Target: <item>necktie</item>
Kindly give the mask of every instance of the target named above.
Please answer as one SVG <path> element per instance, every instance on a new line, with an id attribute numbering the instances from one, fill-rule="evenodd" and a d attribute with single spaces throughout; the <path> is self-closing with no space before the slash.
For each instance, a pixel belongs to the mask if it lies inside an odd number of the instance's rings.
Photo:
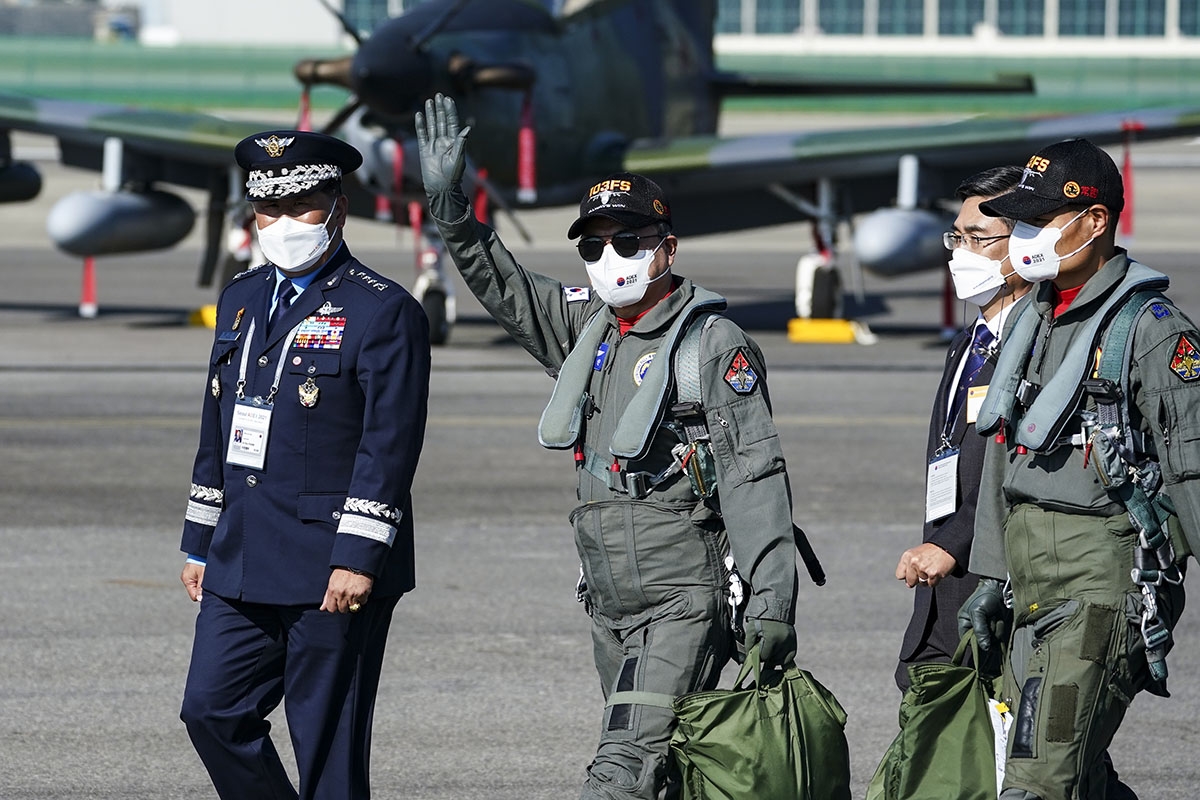
<path id="1" fill-rule="evenodd" d="M 291 281 L 285 278 L 280 283 L 277 288 L 276 297 L 276 304 L 270 316 L 268 327 L 269 329 L 273 328 L 277 320 L 281 318 L 295 299 L 297 295 L 295 288 Z"/>
<path id="2" fill-rule="evenodd" d="M 961 409 L 966 396 L 967 390 L 984 365 L 988 353 L 995 339 L 988 327 L 982 324 L 977 326 L 960 375 L 953 402 L 949 407 L 949 420 L 953 423 Z"/>

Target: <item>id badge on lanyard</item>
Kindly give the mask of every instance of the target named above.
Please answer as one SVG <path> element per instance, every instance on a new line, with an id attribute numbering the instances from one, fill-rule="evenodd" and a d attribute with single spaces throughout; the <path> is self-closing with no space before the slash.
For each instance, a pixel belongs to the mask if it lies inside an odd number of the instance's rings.
<path id="1" fill-rule="evenodd" d="M 292 330 L 283 344 L 271 389 L 267 397 L 256 396 L 252 398 L 246 398 L 244 393 L 250 344 L 253 338 L 256 321 L 252 321 L 246 336 L 246 344 L 242 353 L 234 412 L 231 420 L 226 459 L 227 464 L 260 469 L 264 467 L 274 400 L 281 379 L 284 357 L 297 333 L 298 327 Z"/>
<path id="2" fill-rule="evenodd" d="M 259 469 L 263 468 L 273 406 L 264 403 L 263 398 L 237 399 L 232 419 L 226 460 L 228 464 L 243 466 Z"/>
<path id="3" fill-rule="evenodd" d="M 959 457 L 959 449 L 948 449 L 934 456 L 928 464 L 926 491 L 926 522 L 932 522 L 952 514 L 957 508 L 957 469 Z"/>

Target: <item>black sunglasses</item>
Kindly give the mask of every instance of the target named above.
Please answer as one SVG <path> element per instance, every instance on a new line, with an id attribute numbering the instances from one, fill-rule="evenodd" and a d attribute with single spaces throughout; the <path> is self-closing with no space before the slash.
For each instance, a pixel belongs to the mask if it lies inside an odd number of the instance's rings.
<path id="1" fill-rule="evenodd" d="M 600 260 L 606 243 L 611 242 L 614 250 L 620 257 L 629 258 L 636 254 L 640 248 L 641 239 L 653 238 L 664 239 L 667 235 L 659 233 L 644 235 L 639 235 L 631 231 L 622 231 L 610 237 L 588 236 L 581 238 L 577 246 L 580 255 L 583 260 L 590 262 L 595 262 Z"/>

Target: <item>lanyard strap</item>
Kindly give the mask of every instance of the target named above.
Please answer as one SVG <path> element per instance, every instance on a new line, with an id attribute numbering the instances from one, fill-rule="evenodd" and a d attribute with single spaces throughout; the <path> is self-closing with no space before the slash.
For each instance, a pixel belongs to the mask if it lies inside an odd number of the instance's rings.
<path id="1" fill-rule="evenodd" d="M 270 391 L 264 402 L 268 405 L 273 404 L 273 399 L 277 392 L 280 384 L 284 362 L 284 355 L 290 347 L 298 332 L 300 323 L 290 331 L 283 344 Z M 244 392 L 250 347 L 255 332 L 256 320 L 252 319 L 247 332 L 246 344 L 241 357 L 236 395 L 238 401 L 245 398 Z"/>

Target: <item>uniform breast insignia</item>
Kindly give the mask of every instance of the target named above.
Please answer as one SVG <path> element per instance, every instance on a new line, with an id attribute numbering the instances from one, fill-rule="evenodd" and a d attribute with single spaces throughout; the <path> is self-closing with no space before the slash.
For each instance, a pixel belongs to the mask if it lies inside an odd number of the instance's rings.
<path id="1" fill-rule="evenodd" d="M 590 288 L 586 287 L 570 287 L 564 286 L 563 289 L 565 301 L 569 303 L 574 302 L 588 301 L 590 298 Z"/>
<path id="2" fill-rule="evenodd" d="M 1180 334 L 1175 353 L 1168 367 L 1186 383 L 1200 378 L 1200 353 L 1186 334 Z"/>
<path id="3" fill-rule="evenodd" d="M 299 326 L 293 341 L 293 347 L 307 349 L 336 350 L 340 349 L 347 317 L 327 316 L 311 316 L 304 319 Z"/>
<path id="4" fill-rule="evenodd" d="M 652 351 L 640 357 L 636 363 L 633 370 L 633 382 L 639 387 L 642 383 L 656 353 Z"/>
<path id="5" fill-rule="evenodd" d="M 236 331 L 239 327 L 243 318 L 245 308 L 241 307 L 237 312 L 234 320 L 231 326 L 231 330 Z"/>
<path id="6" fill-rule="evenodd" d="M 1156 319 L 1163 319 L 1171 315 L 1170 309 L 1165 305 L 1161 303 L 1155 303 L 1150 306 L 1150 310 Z"/>
<path id="7" fill-rule="evenodd" d="M 334 307 L 331 302 L 327 301 L 314 313 L 319 316 L 328 316 L 339 313 L 343 310 L 343 307 Z"/>
<path id="8" fill-rule="evenodd" d="M 319 396 L 319 388 L 312 378 L 308 378 L 304 383 L 299 385 L 298 390 L 299 400 L 301 405 L 306 408 L 313 408 L 317 403 Z"/>
<path id="9" fill-rule="evenodd" d="M 725 380 L 737 394 L 748 394 L 753 391 L 758 379 L 757 374 L 744 354 L 739 348 L 732 360 L 725 375 Z"/>
<path id="10" fill-rule="evenodd" d="M 210 386 L 212 395 L 215 398 L 219 398 L 221 394 L 221 384 L 219 375 L 213 375 Z"/>

